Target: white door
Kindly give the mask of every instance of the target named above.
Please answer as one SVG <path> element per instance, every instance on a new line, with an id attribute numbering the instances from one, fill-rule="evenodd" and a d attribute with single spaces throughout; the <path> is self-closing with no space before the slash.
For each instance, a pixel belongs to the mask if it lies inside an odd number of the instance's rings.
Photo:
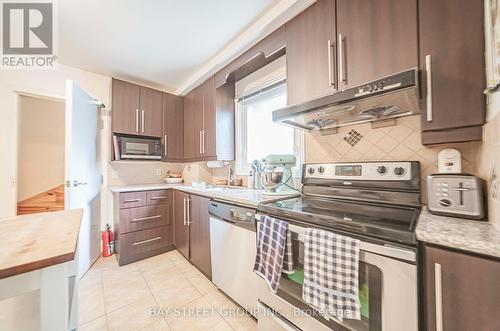
<path id="1" fill-rule="evenodd" d="M 99 159 L 98 140 L 98 109 L 94 100 L 73 81 L 67 79 L 66 84 L 65 127 L 65 209 L 83 209 L 83 215 L 77 249 L 77 274 L 79 279 L 87 271 L 100 254 L 100 200 L 102 177 L 102 172 Z"/>

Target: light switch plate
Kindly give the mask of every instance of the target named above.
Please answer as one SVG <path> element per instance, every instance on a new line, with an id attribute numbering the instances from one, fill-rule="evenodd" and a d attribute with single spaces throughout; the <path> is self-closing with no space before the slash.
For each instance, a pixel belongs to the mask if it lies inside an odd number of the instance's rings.
<path id="1" fill-rule="evenodd" d="M 161 168 L 157 168 L 156 171 L 156 176 L 161 176 L 162 174 L 162 169 Z"/>

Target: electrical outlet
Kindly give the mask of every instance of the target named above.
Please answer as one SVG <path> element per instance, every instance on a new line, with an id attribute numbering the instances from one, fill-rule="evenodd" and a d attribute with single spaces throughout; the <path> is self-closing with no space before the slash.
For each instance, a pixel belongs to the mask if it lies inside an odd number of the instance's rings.
<path id="1" fill-rule="evenodd" d="M 157 168 L 156 171 L 156 176 L 161 176 L 162 174 L 162 169 L 161 168 Z"/>
<path id="2" fill-rule="evenodd" d="M 111 173 L 113 179 L 115 179 L 119 178 L 119 174 L 118 171 L 113 169 L 112 171 L 112 175 Z"/>

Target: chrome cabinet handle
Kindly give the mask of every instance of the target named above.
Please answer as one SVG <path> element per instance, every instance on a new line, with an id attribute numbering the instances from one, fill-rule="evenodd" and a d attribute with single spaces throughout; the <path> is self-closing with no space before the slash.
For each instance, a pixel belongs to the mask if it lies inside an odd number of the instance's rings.
<path id="1" fill-rule="evenodd" d="M 156 215 L 154 216 L 145 217 L 141 218 L 134 219 L 130 222 L 138 222 L 148 220 L 152 220 L 157 219 L 162 217 L 162 215 Z"/>
<path id="2" fill-rule="evenodd" d="M 426 55 L 425 59 L 426 65 L 426 87 L 427 91 L 426 100 L 426 118 L 427 122 L 431 122 L 433 119 L 433 109 L 432 82 L 432 60 L 431 55 Z"/>
<path id="3" fill-rule="evenodd" d="M 187 223 L 188 227 L 192 222 L 190 222 L 190 203 L 191 199 L 189 198 L 187 198 Z"/>
<path id="4" fill-rule="evenodd" d="M 199 149 L 199 153 L 202 154 L 203 154 L 203 152 L 202 147 L 203 149 L 202 142 L 202 130 L 200 130 L 199 133 L 199 145 L 200 145 Z"/>
<path id="5" fill-rule="evenodd" d="M 137 242 L 134 242 L 132 245 L 134 246 L 143 244 L 159 240 L 163 239 L 162 238 L 160 235 L 159 237 L 157 237 L 150 239 L 145 240 Z"/>
<path id="6" fill-rule="evenodd" d="M 436 327 L 436 331 L 443 331 L 443 326 L 442 303 L 442 266 L 438 263 L 434 263 L 435 283 L 435 303 Z"/>
<path id="7" fill-rule="evenodd" d="M 155 197 L 151 197 L 151 200 L 162 200 L 168 198 L 165 196 L 159 196 Z"/>
<path id="8" fill-rule="evenodd" d="M 338 35 L 339 59 L 339 81 L 345 84 L 347 84 L 347 71 L 345 53 L 346 55 L 345 49 L 346 47 L 345 42 L 345 38 L 346 37 L 341 34 Z"/>
<path id="9" fill-rule="evenodd" d="M 139 130 L 139 109 L 136 109 L 136 113 L 135 126 L 135 130 L 138 134 Z"/>
<path id="10" fill-rule="evenodd" d="M 122 202 L 127 203 L 139 202 L 142 200 L 140 199 L 128 199 L 130 200 L 125 200 Z"/>
<path id="11" fill-rule="evenodd" d="M 167 149 L 168 151 L 167 146 L 167 134 L 165 134 L 164 137 L 164 155 L 166 158 L 167 154 Z"/>
<path id="12" fill-rule="evenodd" d="M 143 109 L 141 112 L 141 132 L 144 133 L 145 131 L 145 112 Z"/>
<path id="13" fill-rule="evenodd" d="M 187 225 L 186 222 L 186 198 L 183 198 L 183 224 L 186 225 Z"/>
<path id="14" fill-rule="evenodd" d="M 205 152 L 205 131 L 206 130 L 202 129 L 202 153 L 204 156 Z"/>
<path id="15" fill-rule="evenodd" d="M 328 74 L 329 86 L 332 87 L 337 88 L 336 83 L 335 73 L 336 53 L 336 44 L 329 39 L 327 42 L 328 62 Z M 332 55 L 333 52 L 333 57 Z"/>

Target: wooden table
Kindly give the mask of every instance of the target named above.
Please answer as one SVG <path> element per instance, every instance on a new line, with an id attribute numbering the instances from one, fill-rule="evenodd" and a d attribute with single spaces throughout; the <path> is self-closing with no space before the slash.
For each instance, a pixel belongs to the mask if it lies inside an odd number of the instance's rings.
<path id="1" fill-rule="evenodd" d="M 79 230 L 82 217 L 82 209 L 36 214 L 0 219 L 0 301 L 40 289 L 40 330 L 45 331 L 65 331 L 76 328 L 77 318 L 76 267 L 75 263 Z"/>

